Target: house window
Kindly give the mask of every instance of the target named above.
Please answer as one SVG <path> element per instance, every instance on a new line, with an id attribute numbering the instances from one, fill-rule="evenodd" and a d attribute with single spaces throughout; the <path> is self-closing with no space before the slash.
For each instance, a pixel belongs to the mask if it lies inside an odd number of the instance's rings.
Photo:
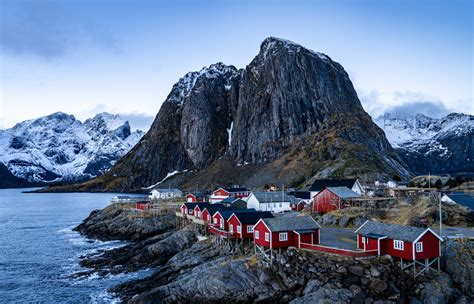
<path id="1" fill-rule="evenodd" d="M 237 233 L 239 233 L 240 235 L 241 231 L 241 226 L 239 226 L 241 225 L 237 226 Z"/>
<path id="2" fill-rule="evenodd" d="M 404 242 L 399 240 L 395 240 L 393 241 L 394 243 L 394 249 L 400 250 L 404 250 Z"/>
<path id="3" fill-rule="evenodd" d="M 207 218 L 209 222 L 211 219 L 211 217 L 208 213 Z"/>
<path id="4" fill-rule="evenodd" d="M 259 231 L 255 231 L 254 236 L 255 239 L 259 239 Z"/>
<path id="5" fill-rule="evenodd" d="M 233 230 L 233 225 L 231 225 L 233 224 L 229 225 L 229 231 L 232 232 Z"/>
<path id="6" fill-rule="evenodd" d="M 202 212 L 198 211 L 198 217 L 201 217 L 201 213 Z"/>
<path id="7" fill-rule="evenodd" d="M 220 223 L 221 229 L 224 229 L 224 220 L 222 219 L 220 219 Z"/>
<path id="8" fill-rule="evenodd" d="M 189 210 L 189 214 L 193 214 L 193 210 L 191 210 L 193 209 Z"/>
<path id="9" fill-rule="evenodd" d="M 254 227 L 252 225 L 248 225 L 250 226 L 247 226 L 247 233 L 252 233 L 254 231 Z"/>
<path id="10" fill-rule="evenodd" d="M 288 239 L 288 233 L 284 232 L 286 233 L 279 233 L 279 241 L 287 241 Z"/>
<path id="11" fill-rule="evenodd" d="M 265 233 L 265 241 L 269 241 L 270 237 L 269 233 Z"/>
<path id="12" fill-rule="evenodd" d="M 418 242 L 414 244 L 416 245 L 415 246 L 416 252 L 423 252 L 423 244 L 422 242 Z"/>
<path id="13" fill-rule="evenodd" d="M 368 244 L 369 239 L 365 237 L 362 237 L 362 243 L 365 244 L 363 243 Z"/>
<path id="14" fill-rule="evenodd" d="M 218 222 L 217 218 L 214 218 L 214 224 L 217 224 Z"/>

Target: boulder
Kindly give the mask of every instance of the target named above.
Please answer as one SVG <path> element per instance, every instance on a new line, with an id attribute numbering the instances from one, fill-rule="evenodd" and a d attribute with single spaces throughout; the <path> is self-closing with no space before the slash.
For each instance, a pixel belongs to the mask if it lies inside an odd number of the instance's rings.
<path id="1" fill-rule="evenodd" d="M 356 265 L 352 265 L 348 267 L 348 272 L 354 275 L 361 277 L 364 273 L 364 268 L 360 266 Z"/>
<path id="2" fill-rule="evenodd" d="M 337 220 L 335 216 L 334 215 L 330 213 L 327 213 L 323 215 L 322 220 L 322 225 L 327 226 L 332 226 L 336 224 Z"/>
<path id="3" fill-rule="evenodd" d="M 339 226 L 342 227 L 347 227 L 349 222 L 350 218 L 348 215 L 344 215 L 339 218 Z"/>
<path id="4" fill-rule="evenodd" d="M 371 281 L 370 285 L 369 285 L 371 290 L 378 294 L 382 293 L 386 290 L 388 286 L 386 282 L 382 280 L 378 279 L 375 279 Z"/>
<path id="5" fill-rule="evenodd" d="M 341 289 L 337 288 L 325 287 L 325 286 L 316 290 L 316 291 L 295 299 L 290 302 L 292 304 L 307 304 L 318 303 L 323 304 L 344 303 L 348 303 L 353 296 L 352 292 L 350 290 L 343 288 Z"/>
<path id="6" fill-rule="evenodd" d="M 454 294 L 454 290 L 452 286 L 452 281 L 449 275 L 445 273 L 440 273 L 442 274 L 437 275 L 433 281 L 425 284 L 423 289 L 420 293 L 423 303 L 428 304 L 437 304 L 448 303 L 453 295 Z"/>

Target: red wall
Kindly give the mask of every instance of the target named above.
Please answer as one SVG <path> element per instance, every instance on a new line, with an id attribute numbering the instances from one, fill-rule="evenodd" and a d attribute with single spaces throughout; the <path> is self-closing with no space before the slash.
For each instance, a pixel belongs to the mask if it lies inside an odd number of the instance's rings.
<path id="1" fill-rule="evenodd" d="M 185 205 L 183 204 L 181 207 L 181 211 L 184 215 L 186 213 L 187 209 Z"/>
<path id="2" fill-rule="evenodd" d="M 259 231 L 259 239 L 255 239 L 255 236 L 254 238 L 254 243 L 260 246 L 270 247 L 270 241 L 265 241 L 265 232 L 269 232 L 267 228 L 261 220 L 254 228 L 254 235 L 255 235 L 255 231 Z"/>
<path id="3" fill-rule="evenodd" d="M 196 197 L 192 194 L 188 194 L 186 197 L 186 201 L 189 202 L 196 202 Z"/>
<path id="4" fill-rule="evenodd" d="M 291 231 L 289 231 L 287 232 L 288 236 L 288 240 L 286 241 L 279 241 L 279 234 L 283 232 L 276 232 L 272 233 L 272 248 L 284 248 L 295 245 L 295 238 L 296 234 Z"/>
<path id="5" fill-rule="evenodd" d="M 219 189 L 213 192 L 214 197 L 215 196 L 229 196 L 229 192 L 228 192 L 223 189 Z"/>
<path id="6" fill-rule="evenodd" d="M 217 219 L 217 224 L 220 230 L 221 228 L 222 230 L 221 225 L 220 227 L 220 222 L 222 218 L 220 214 L 221 213 L 216 212 L 213 217 L 213 222 L 214 224 L 214 219 Z M 228 230 L 228 222 L 224 220 L 224 228 L 223 228 L 224 230 Z"/>
<path id="7" fill-rule="evenodd" d="M 313 206 L 313 211 L 315 212 L 324 213 L 336 210 L 340 209 L 339 208 L 339 197 L 334 194 L 327 189 L 325 189 L 319 193 L 314 197 Z"/>
<path id="8" fill-rule="evenodd" d="M 437 257 L 439 256 L 440 244 L 440 243 L 439 239 L 430 232 L 429 231 L 418 241 L 423 243 L 423 252 L 418 252 L 417 253 L 415 249 L 415 255 L 416 259 L 425 259 Z"/>
<path id="9" fill-rule="evenodd" d="M 412 247 L 412 243 L 408 242 L 404 242 L 404 250 L 402 251 L 403 250 L 394 249 L 393 244 L 394 243 L 392 239 L 386 239 L 385 246 L 385 253 L 390 255 L 394 257 L 398 257 L 411 260 L 413 259 Z"/>
<path id="10" fill-rule="evenodd" d="M 312 233 L 300 234 L 300 241 L 301 243 L 312 244 L 319 244 L 319 234 L 317 229 L 314 233 Z M 294 246 L 296 247 L 300 247 L 298 241 L 298 234 L 294 234 Z"/>

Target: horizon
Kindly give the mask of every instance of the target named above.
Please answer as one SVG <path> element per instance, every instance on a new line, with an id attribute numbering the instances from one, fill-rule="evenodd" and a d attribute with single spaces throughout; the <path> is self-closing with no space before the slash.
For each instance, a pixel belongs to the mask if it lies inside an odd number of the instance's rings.
<path id="1" fill-rule="evenodd" d="M 83 121 L 103 111 L 128 117 L 132 128 L 148 129 L 135 124 L 147 121 L 144 125 L 150 125 L 174 84 L 189 71 L 195 71 L 219 61 L 242 69 L 257 55 L 260 44 L 266 37 L 272 36 L 290 40 L 312 50 L 325 53 L 344 67 L 353 83 L 364 109 L 374 118 L 386 112 L 405 113 L 418 113 L 437 118 L 453 112 L 474 115 L 472 87 L 473 56 L 472 51 L 472 2 L 459 0 L 453 2 L 439 1 L 387 1 L 383 3 L 366 0 L 355 3 L 348 1 L 298 1 L 291 4 L 280 1 L 241 2 L 189 1 L 168 2 L 128 1 L 121 1 L 112 7 L 106 0 L 93 2 L 46 1 L 41 4 L 29 1 L 2 1 L 0 48 L 1 82 L 0 129 L 9 128 L 22 121 L 59 112 L 70 114 Z"/>

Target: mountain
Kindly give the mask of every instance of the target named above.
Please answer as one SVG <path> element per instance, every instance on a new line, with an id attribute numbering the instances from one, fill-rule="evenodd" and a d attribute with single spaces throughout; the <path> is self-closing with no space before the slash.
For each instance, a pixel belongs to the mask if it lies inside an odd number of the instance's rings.
<path id="1" fill-rule="evenodd" d="M 83 123 L 73 116 L 59 112 L 50 115 L 16 124 L 12 129 L 0 130 L 0 161 L 15 177 L 35 183 L 68 182 L 85 180 L 101 175 L 134 146 L 143 135 L 142 131 L 131 132 L 129 123 L 122 120 L 119 116 L 106 113 L 101 113 L 92 118 L 88 119 Z"/>
<path id="2" fill-rule="evenodd" d="M 55 189 L 59 191 L 73 190 L 96 191 L 131 191 L 157 184 L 166 179 L 167 185 L 176 185 L 184 189 L 211 188 L 217 185 L 239 184 L 254 187 L 262 187 L 268 183 L 277 183 L 294 186 L 304 186 L 316 177 L 333 176 L 359 176 L 365 179 L 407 177 L 409 173 L 404 164 L 389 144 L 383 132 L 363 109 L 347 73 L 342 66 L 326 55 L 309 50 L 295 43 L 285 40 L 271 37 L 264 40 L 257 55 L 244 70 L 218 63 L 187 74 L 177 82 L 164 102 L 150 129 L 140 142 L 109 171 L 100 177 L 73 187 Z"/>
<path id="3" fill-rule="evenodd" d="M 417 174 L 421 174 L 474 173 L 474 116 L 460 113 L 453 113 L 439 119 L 431 118 L 420 114 L 404 116 L 387 113 L 374 120 L 385 132 L 387 138 L 403 160 L 407 163 L 410 169 Z"/>

